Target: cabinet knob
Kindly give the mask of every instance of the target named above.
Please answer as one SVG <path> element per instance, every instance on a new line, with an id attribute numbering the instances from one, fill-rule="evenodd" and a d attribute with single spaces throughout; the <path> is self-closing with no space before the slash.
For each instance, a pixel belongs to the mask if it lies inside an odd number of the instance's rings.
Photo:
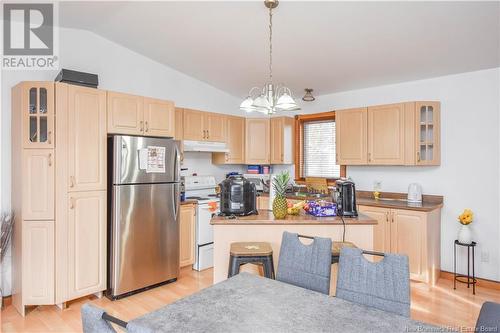
<path id="1" fill-rule="evenodd" d="M 149 130 L 149 125 L 147 120 L 145 123 L 145 132 L 148 132 Z"/>
<path id="2" fill-rule="evenodd" d="M 143 132 L 144 130 L 144 125 L 143 121 L 140 121 L 140 131 Z"/>
<path id="3" fill-rule="evenodd" d="M 421 160 L 420 156 L 420 152 L 417 151 L 417 162 L 420 162 Z"/>
<path id="4" fill-rule="evenodd" d="M 51 167 L 52 165 L 52 153 L 49 153 L 48 156 L 48 166 Z"/>
<path id="5" fill-rule="evenodd" d="M 52 131 L 48 131 L 48 144 L 51 144 L 52 142 L 51 135 L 52 137 Z"/>

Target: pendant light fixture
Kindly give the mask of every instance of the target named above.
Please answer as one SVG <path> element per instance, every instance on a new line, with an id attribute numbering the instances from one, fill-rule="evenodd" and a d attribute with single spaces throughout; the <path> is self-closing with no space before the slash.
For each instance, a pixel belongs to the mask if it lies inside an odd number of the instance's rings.
<path id="1" fill-rule="evenodd" d="M 292 97 L 291 90 L 282 84 L 275 85 L 272 81 L 273 77 L 272 68 L 272 18 L 273 12 L 271 11 L 278 6 L 279 0 L 265 0 L 264 3 L 269 10 L 269 81 L 263 88 L 255 87 L 251 89 L 246 99 L 240 104 L 240 109 L 249 112 L 259 112 L 270 115 L 278 111 L 295 111 L 300 110 L 300 108 Z"/>
<path id="2" fill-rule="evenodd" d="M 307 102 L 311 102 L 315 100 L 315 97 L 312 95 L 313 89 L 309 88 L 304 88 L 305 92 L 306 92 L 302 99 L 302 100 Z"/>

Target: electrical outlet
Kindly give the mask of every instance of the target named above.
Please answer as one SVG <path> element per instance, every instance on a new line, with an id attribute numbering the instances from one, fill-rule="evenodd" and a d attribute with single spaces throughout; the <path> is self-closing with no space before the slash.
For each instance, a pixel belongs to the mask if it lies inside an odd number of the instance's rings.
<path id="1" fill-rule="evenodd" d="M 489 254 L 488 250 L 485 249 L 481 251 L 481 262 L 489 262 Z"/>

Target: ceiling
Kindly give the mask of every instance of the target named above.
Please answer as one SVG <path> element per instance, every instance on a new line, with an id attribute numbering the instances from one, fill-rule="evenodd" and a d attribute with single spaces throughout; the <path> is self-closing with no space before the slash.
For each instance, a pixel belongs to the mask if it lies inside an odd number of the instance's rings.
<path id="1" fill-rule="evenodd" d="M 500 66 L 499 44 L 500 34 L 500 2 L 329 2 L 281 1 L 273 16 L 274 81 L 286 83 L 296 95 L 302 96 L 304 87 L 312 87 L 317 95 L 496 67 Z M 251 87 L 264 85 L 268 76 L 268 12 L 261 1 L 229 1 L 205 2 L 61 2 L 59 9 L 61 26 L 88 30 L 166 65 L 212 85 L 235 96 L 245 97 Z"/>

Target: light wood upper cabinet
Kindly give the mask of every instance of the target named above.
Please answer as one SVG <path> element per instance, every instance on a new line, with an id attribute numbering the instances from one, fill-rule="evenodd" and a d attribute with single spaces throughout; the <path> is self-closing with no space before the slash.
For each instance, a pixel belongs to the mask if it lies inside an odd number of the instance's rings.
<path id="1" fill-rule="evenodd" d="M 188 266 L 193 264 L 195 260 L 195 237 L 196 215 L 196 204 L 186 204 L 180 206 L 180 226 L 179 230 L 180 234 L 180 252 L 180 267 Z"/>
<path id="2" fill-rule="evenodd" d="M 226 133 L 228 153 L 212 153 L 212 162 L 216 164 L 245 164 L 245 118 L 233 116 L 227 116 L 227 120 Z"/>
<path id="3" fill-rule="evenodd" d="M 23 228 L 22 243 L 23 261 L 18 263 L 22 266 L 23 291 L 22 289 L 23 304 L 37 305 L 50 304 L 54 304 L 55 292 L 54 273 L 55 269 L 54 256 L 54 221 L 24 221 L 25 225 Z"/>
<path id="4" fill-rule="evenodd" d="M 405 165 L 404 144 L 405 140 L 404 103 L 396 104 L 368 107 L 368 164 L 383 165 Z"/>
<path id="5" fill-rule="evenodd" d="M 367 156 L 367 135 L 368 123 L 367 108 L 358 108 L 354 109 L 342 110 L 336 112 L 335 116 L 336 120 L 336 159 L 338 165 L 362 165 L 367 164 L 368 160 Z"/>
<path id="6" fill-rule="evenodd" d="M 54 151 L 51 149 L 26 149 L 22 151 L 23 157 L 23 172 L 22 207 L 22 215 L 24 220 L 54 220 L 54 198 L 55 194 L 54 190 L 55 184 Z"/>
<path id="7" fill-rule="evenodd" d="M 415 131 L 416 135 L 416 139 L 415 143 L 416 147 L 416 165 L 440 165 L 440 102 L 415 102 L 415 123 L 416 127 Z"/>
<path id="8" fill-rule="evenodd" d="M 425 246 L 426 242 L 423 238 L 426 237 L 426 220 L 425 213 L 405 210 L 392 210 L 391 241 L 391 252 L 401 254 L 406 254 L 409 258 L 410 274 L 413 279 L 425 279 L 424 273 L 424 259 L 427 255 Z"/>
<path id="9" fill-rule="evenodd" d="M 69 85 L 68 90 L 68 149 L 69 191 L 106 190 L 106 96 L 106 92 L 101 90 L 91 88 Z"/>
<path id="10" fill-rule="evenodd" d="M 77 192 L 69 194 L 68 233 L 68 299 L 73 299 L 101 291 L 106 289 L 106 191 L 89 191 L 87 192 Z"/>
<path id="11" fill-rule="evenodd" d="M 144 109 L 143 97 L 133 95 L 114 92 L 107 92 L 107 129 L 108 133 L 119 134 L 142 135 L 144 128 Z"/>
<path id="12" fill-rule="evenodd" d="M 173 102 L 144 97 L 144 134 L 147 136 L 170 137 L 174 137 L 175 133 L 175 108 Z"/>
<path id="13" fill-rule="evenodd" d="M 245 160 L 246 164 L 270 164 L 270 123 L 269 119 L 255 118 L 246 118 L 246 131 Z"/>
<path id="14" fill-rule="evenodd" d="M 175 140 L 181 140 L 181 142 L 184 138 L 184 128 L 183 123 L 184 109 L 182 108 L 175 108 L 175 137 L 174 135 Z"/>
<path id="15" fill-rule="evenodd" d="M 169 101 L 114 92 L 107 92 L 107 132 L 115 134 L 138 135 L 164 137 L 174 137 L 175 133 L 175 110 L 174 103 Z"/>
<path id="16" fill-rule="evenodd" d="M 336 111 L 336 134 L 337 164 L 344 165 L 440 165 L 440 102 L 407 102 L 396 104 L 382 105 L 364 108 Z"/>
<path id="17" fill-rule="evenodd" d="M 226 116 L 221 114 L 211 113 L 206 113 L 204 118 L 205 126 L 207 133 L 207 138 L 206 136 L 207 141 L 222 142 L 226 142 Z"/>
<path id="18" fill-rule="evenodd" d="M 206 131 L 204 125 L 204 112 L 188 109 L 184 109 L 183 116 L 183 139 L 186 140 L 202 141 L 206 139 Z"/>
<path id="19" fill-rule="evenodd" d="M 271 138 L 270 147 L 270 164 L 293 164 L 294 140 L 294 119 L 289 117 L 277 117 L 275 118 L 271 118 L 270 123 L 270 134 Z"/>
<path id="20" fill-rule="evenodd" d="M 54 117 L 55 113 L 54 102 L 54 83 L 50 82 L 25 82 L 20 85 L 21 89 L 21 98 L 16 100 L 16 104 L 20 102 L 20 107 L 22 114 L 23 129 L 22 134 L 24 148 L 54 148 Z M 14 109 L 16 107 L 13 103 Z"/>
<path id="21" fill-rule="evenodd" d="M 226 142 L 226 116 L 221 114 L 200 111 L 188 109 L 184 109 L 183 124 L 183 136 L 184 140 L 204 141 L 221 142 Z"/>

